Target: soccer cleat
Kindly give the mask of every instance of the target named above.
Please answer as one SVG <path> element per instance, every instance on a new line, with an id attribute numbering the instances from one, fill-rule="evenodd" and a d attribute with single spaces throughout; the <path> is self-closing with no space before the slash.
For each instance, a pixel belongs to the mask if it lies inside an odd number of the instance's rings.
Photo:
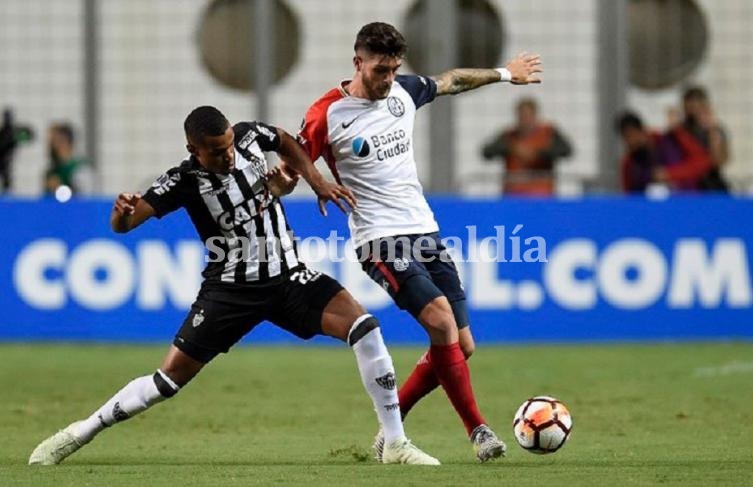
<path id="1" fill-rule="evenodd" d="M 381 427 L 380 427 L 375 437 L 373 442 L 372 447 L 374 454 L 374 459 L 379 463 L 383 463 L 383 455 L 385 443 L 383 431 Z"/>
<path id="2" fill-rule="evenodd" d="M 477 458 L 482 463 L 505 455 L 506 451 L 506 447 L 505 443 L 498 439 L 495 433 L 486 425 L 482 424 L 475 428 L 471 434 L 471 438 Z"/>
<path id="3" fill-rule="evenodd" d="M 435 458 L 427 454 L 414 445 L 407 438 L 403 438 L 384 446 L 382 454 L 382 463 L 389 464 L 431 465 L 440 465 L 440 462 Z"/>
<path id="4" fill-rule="evenodd" d="M 75 422 L 64 429 L 59 431 L 39 444 L 32 453 L 29 459 L 29 465 L 53 465 L 58 464 L 82 447 L 86 443 L 81 441 L 74 436 L 73 431 L 79 422 Z"/>

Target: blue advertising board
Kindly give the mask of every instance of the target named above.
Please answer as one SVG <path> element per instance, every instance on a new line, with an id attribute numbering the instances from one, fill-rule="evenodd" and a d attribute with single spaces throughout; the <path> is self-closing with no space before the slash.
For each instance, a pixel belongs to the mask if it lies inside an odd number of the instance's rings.
<path id="1" fill-rule="evenodd" d="M 753 287 L 749 257 L 753 240 L 753 200 L 718 197 L 685 197 L 655 201 L 638 198 L 599 198 L 568 200 L 473 200 L 437 197 L 430 201 L 464 282 L 474 334 L 479 342 L 539 342 L 635 340 L 753 339 Z M 127 235 L 113 234 L 109 228 L 110 200 L 74 200 L 64 204 L 51 200 L 8 200 L 0 200 L 0 303 L 0 340 L 167 341 L 175 334 L 196 294 L 205 262 L 205 249 L 183 211 L 149 222 Z M 328 218 L 320 217 L 312 200 L 292 200 L 285 205 L 304 261 L 340 280 L 381 322 L 390 343 L 425 343 L 425 334 L 408 314 L 397 309 L 386 293 L 363 273 L 350 248 L 346 218 L 332 209 Z M 256 328 L 248 340 L 252 342 L 296 342 L 296 338 L 267 324 Z"/>

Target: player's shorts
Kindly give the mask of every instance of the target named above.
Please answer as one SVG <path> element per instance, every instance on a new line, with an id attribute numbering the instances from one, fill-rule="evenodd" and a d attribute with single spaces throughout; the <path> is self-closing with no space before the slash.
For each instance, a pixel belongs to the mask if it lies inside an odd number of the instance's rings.
<path id="1" fill-rule="evenodd" d="M 446 248 L 442 243 L 437 232 L 428 234 L 419 234 L 382 238 L 360 246 L 356 251 L 363 270 L 390 295 L 397 305 L 417 318 L 426 305 L 438 297 L 445 296 L 450 303 L 459 329 L 469 325 L 465 293 L 458 274 L 457 269 Z"/>
<path id="2" fill-rule="evenodd" d="M 179 349 L 196 360 L 207 363 L 220 353 L 225 353 L 236 343 L 262 321 L 268 321 L 302 339 L 306 340 L 322 333 L 321 323 L 324 309 L 331 299 L 343 289 L 339 282 L 327 275 L 302 266 L 290 274 L 266 283 L 245 285 L 212 281 L 205 281 L 185 320 L 176 335 L 173 344 Z"/>

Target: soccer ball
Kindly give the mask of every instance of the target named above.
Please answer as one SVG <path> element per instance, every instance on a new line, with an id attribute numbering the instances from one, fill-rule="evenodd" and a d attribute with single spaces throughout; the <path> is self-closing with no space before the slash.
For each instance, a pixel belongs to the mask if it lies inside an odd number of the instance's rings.
<path id="1" fill-rule="evenodd" d="M 532 453 L 543 454 L 553 453 L 563 446 L 569 436 L 572 429 L 572 418 L 567 408 L 555 398 L 546 396 L 538 396 L 529 399 L 520 406 L 515 415 L 513 423 L 513 428 L 515 437 L 520 446 Z"/>

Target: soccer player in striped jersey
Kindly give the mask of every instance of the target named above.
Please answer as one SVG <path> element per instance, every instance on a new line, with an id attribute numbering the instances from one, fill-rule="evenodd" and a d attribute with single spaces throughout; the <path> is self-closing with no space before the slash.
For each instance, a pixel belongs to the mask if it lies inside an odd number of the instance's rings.
<path id="1" fill-rule="evenodd" d="M 87 418 L 73 423 L 41 443 L 31 454 L 29 464 L 55 465 L 89 442 L 104 429 L 125 420 L 174 395 L 217 355 L 225 352 L 262 321 L 269 321 L 303 339 L 309 339 L 316 335 L 328 335 L 346 342 L 353 348 L 363 384 L 371 398 L 379 420 L 384 425 L 388 443 L 385 454 L 388 463 L 439 465 L 438 461 L 411 444 L 404 434 L 399 408 L 393 363 L 383 341 L 378 322 L 333 278 L 307 268 L 299 259 L 279 196 L 292 190 L 296 181 L 277 170 L 268 171 L 264 152 L 273 151 L 302 167 L 312 168 L 300 173 L 318 195 L 320 208 L 324 213 L 326 202 L 333 202 L 343 210 L 356 204 L 352 194 L 344 187 L 324 180 L 295 140 L 283 130 L 258 122 L 242 122 L 232 126 L 215 107 L 203 106 L 192 111 L 184 122 L 190 157 L 158 179 L 144 195 L 121 193 L 116 199 L 111 216 L 111 228 L 118 233 L 129 232 L 154 216 L 158 218 L 184 207 L 208 250 L 209 263 L 203 273 L 204 281 L 197 297 L 158 370 L 154 373 L 132 380 Z"/>
<path id="2" fill-rule="evenodd" d="M 353 191 L 359 203 L 349 216 L 350 231 L 364 271 L 389 293 L 399 307 L 409 312 L 427 330 L 430 346 L 398 393 L 403 417 L 424 396 L 441 385 L 464 424 L 479 461 L 484 461 L 504 455 L 506 447 L 487 425 L 477 406 L 466 361 L 475 348 L 465 304 L 465 295 L 455 267 L 440 239 L 439 228 L 419 182 L 413 152 L 413 127 L 417 110 L 438 96 L 452 95 L 504 80 L 516 84 L 539 83 L 540 61 L 539 56 L 520 54 L 501 69 L 454 69 L 433 77 L 397 74 L 407 47 L 403 36 L 390 24 L 376 22 L 363 26 L 357 36 L 353 61 L 356 71 L 353 79 L 344 81 L 324 95 L 308 109 L 298 138 L 313 162 L 323 156 L 336 180 Z M 384 438 L 381 430 L 375 441 L 376 459 L 383 459 Z"/>

